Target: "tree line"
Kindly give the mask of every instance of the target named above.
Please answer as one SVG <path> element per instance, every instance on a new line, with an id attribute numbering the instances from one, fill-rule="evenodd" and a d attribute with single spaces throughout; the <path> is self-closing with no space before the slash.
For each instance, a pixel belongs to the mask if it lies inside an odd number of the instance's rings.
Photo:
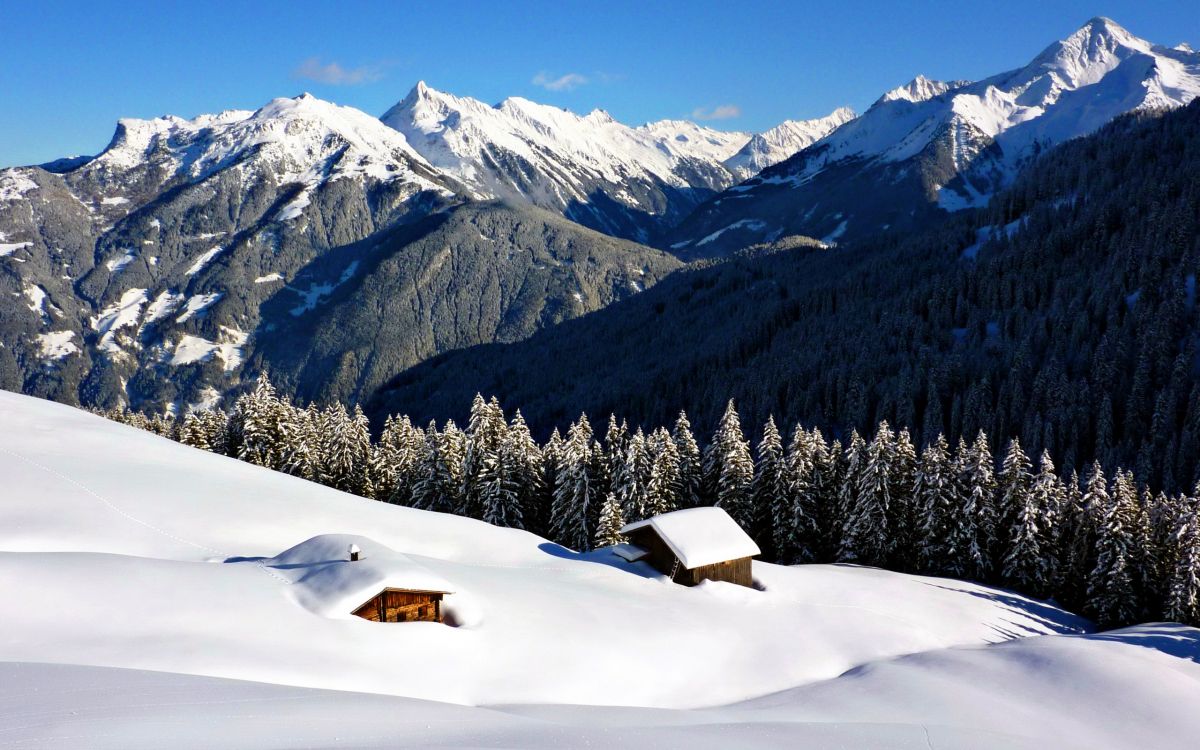
<path id="1" fill-rule="evenodd" d="M 1110 627 L 1158 618 L 1200 625 L 1200 487 L 1191 494 L 1152 493 L 1123 468 L 1110 474 L 1096 461 L 1082 478 L 1074 471 L 1061 475 L 1047 449 L 1034 462 L 1014 437 L 997 463 L 985 432 L 953 446 L 940 434 L 919 449 L 908 431 L 881 422 L 870 439 L 853 430 L 845 441 L 826 438 L 819 429 L 796 425 L 787 441 L 771 416 L 767 418 L 752 449 L 732 400 L 703 450 L 683 412 L 669 428 L 632 429 L 612 416 L 601 438 L 584 415 L 539 445 L 518 410 L 510 419 L 496 399 L 474 398 L 465 430 L 451 421 L 419 428 L 406 416 L 389 416 L 376 440 L 362 408 L 295 406 L 263 378 L 227 412 L 203 409 L 178 420 L 113 410 L 102 414 L 176 440 L 368 498 L 411 507 L 472 517 L 495 525 L 529 530 L 579 552 L 620 542 L 624 524 L 680 508 L 714 504 L 723 508 L 760 544 L 762 559 L 783 564 L 846 562 L 1006 586 L 1037 598 L 1051 598 Z"/>

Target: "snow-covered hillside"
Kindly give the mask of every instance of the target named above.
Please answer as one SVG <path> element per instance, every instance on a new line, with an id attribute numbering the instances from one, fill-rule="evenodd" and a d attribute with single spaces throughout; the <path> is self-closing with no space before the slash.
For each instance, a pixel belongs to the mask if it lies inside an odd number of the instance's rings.
<path id="1" fill-rule="evenodd" d="M 731 746 L 779 745 L 781 739 L 856 747 L 923 746 L 1034 747 L 1053 736 L 1075 738 L 1058 746 L 1115 747 L 1200 738 L 1200 722 L 1186 708 L 1200 698 L 1200 647 L 1195 629 L 1163 625 L 1090 636 L 1088 623 L 1046 604 L 975 585 L 845 566 L 783 567 L 754 563 L 758 591 L 720 583 L 687 588 L 671 584 L 642 563 L 628 564 L 603 551 L 580 556 L 520 531 L 365 500 L 184 446 L 56 404 L 0 392 L 0 469 L 6 478 L 0 510 L 0 675 L 0 735 L 28 746 L 55 746 L 67 736 L 94 747 L 147 747 L 168 734 L 187 746 L 319 746 L 345 740 L 356 746 L 573 746 L 584 744 Z M 347 601 L 375 583 L 415 579 L 446 582 L 448 624 L 373 624 L 349 615 Z M 329 560 L 352 540 L 365 551 L 362 569 Z M 1122 690 L 1145 691 L 1115 709 L 1107 703 Z"/>

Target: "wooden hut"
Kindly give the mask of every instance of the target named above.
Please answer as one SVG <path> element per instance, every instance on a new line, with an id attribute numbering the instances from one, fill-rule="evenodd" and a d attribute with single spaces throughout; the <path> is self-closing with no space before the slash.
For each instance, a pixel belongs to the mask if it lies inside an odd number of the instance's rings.
<path id="1" fill-rule="evenodd" d="M 613 551 L 628 561 L 643 560 L 678 583 L 693 586 L 704 580 L 724 581 L 748 587 L 753 586 L 751 558 L 761 553 L 760 549 L 746 533 L 723 509 L 715 507 L 698 507 L 659 515 L 624 526 L 620 532 L 629 539 L 629 544 L 619 546 Z"/>
<path id="2" fill-rule="evenodd" d="M 441 604 L 443 596 L 452 592 L 425 590 L 417 590 L 394 588 L 385 588 L 353 611 L 354 615 L 371 621 L 392 623 L 425 621 L 443 623 Z"/>
<path id="3" fill-rule="evenodd" d="M 291 579 L 296 599 L 303 606 L 321 615 L 338 618 L 354 616 L 378 623 L 428 622 L 445 623 L 444 597 L 453 593 L 452 585 L 409 557 L 366 537 L 343 534 L 326 534 L 311 538 L 264 562 L 267 567 L 278 568 L 277 578 Z"/>

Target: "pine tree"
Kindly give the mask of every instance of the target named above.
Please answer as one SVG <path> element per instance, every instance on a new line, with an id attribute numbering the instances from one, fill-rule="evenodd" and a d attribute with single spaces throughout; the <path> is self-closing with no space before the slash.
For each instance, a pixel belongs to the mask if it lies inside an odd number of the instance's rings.
<path id="1" fill-rule="evenodd" d="M 1005 462 L 1006 507 L 1014 508 L 1007 551 L 1003 561 L 1003 578 L 1007 584 L 1024 592 L 1043 598 L 1052 593 L 1055 578 L 1052 530 L 1055 523 L 1055 510 L 1059 502 L 1059 484 L 1049 452 L 1042 452 L 1038 476 L 1032 480 L 1027 490 L 1021 490 L 1022 479 L 1018 474 L 1021 469 L 1023 454 L 1014 457 L 1014 450 L 1011 446 Z"/>
<path id="2" fill-rule="evenodd" d="M 680 507 L 695 507 L 701 503 L 700 499 L 702 480 L 701 454 L 685 412 L 681 411 L 676 421 L 672 435 L 679 457 L 679 469 L 681 490 Z"/>
<path id="3" fill-rule="evenodd" d="M 716 506 L 721 507 L 740 525 L 745 529 L 751 528 L 754 520 L 751 492 L 754 470 L 749 444 L 743 436 L 739 416 L 732 400 L 730 400 L 711 442 L 705 452 L 703 462 L 703 473 L 708 495 Z"/>
<path id="4" fill-rule="evenodd" d="M 1136 491 L 1132 478 L 1127 472 L 1119 471 L 1113 484 L 1113 490 L 1101 512 L 1096 539 L 1096 563 L 1088 578 L 1087 611 L 1101 625 L 1107 627 L 1131 624 L 1139 611 L 1136 587 L 1135 528 L 1138 513 Z"/>
<path id="5" fill-rule="evenodd" d="M 1009 546 L 1013 540 L 1012 532 L 1021 522 L 1018 517 L 1030 509 L 1029 495 L 1033 481 L 1031 462 L 1021 447 L 1018 439 L 1013 438 L 1010 442 L 997 479 L 997 544 L 992 551 L 993 559 L 1004 561 L 1010 551 Z"/>
<path id="6" fill-rule="evenodd" d="M 611 494 L 615 495 L 622 506 L 623 517 L 632 522 L 641 520 L 653 514 L 648 509 L 649 502 L 648 483 L 651 471 L 650 458 L 644 436 L 640 429 L 625 443 L 625 451 L 620 460 L 609 464 L 615 467 L 611 479 Z"/>
<path id="7" fill-rule="evenodd" d="M 959 504 L 950 531 L 951 545 L 956 557 L 951 563 L 950 570 L 954 575 L 975 580 L 985 580 L 991 570 L 990 550 L 994 547 L 995 531 L 994 497 L 995 493 L 994 465 L 986 435 L 981 430 L 971 447 L 960 446 L 958 481 Z"/>
<path id="8" fill-rule="evenodd" d="M 537 522 L 542 513 L 538 506 L 543 502 L 545 492 L 542 467 L 543 458 L 541 450 L 532 436 L 521 412 L 517 410 L 508 428 L 503 445 L 503 454 L 517 486 L 518 502 L 522 512 L 524 528 L 528 529 Z"/>
<path id="9" fill-rule="evenodd" d="M 620 533 L 621 529 L 625 526 L 621 503 L 614 493 L 610 492 L 602 503 L 595 538 L 595 547 L 600 548 L 624 543 L 625 539 Z"/>
<path id="10" fill-rule="evenodd" d="M 261 373 L 254 390 L 238 398 L 234 410 L 233 424 L 237 437 L 237 457 L 241 460 L 260 466 L 276 469 L 280 467 L 280 458 L 283 441 L 280 430 L 281 403 L 266 375 Z"/>
<path id="11" fill-rule="evenodd" d="M 592 431 L 586 415 L 582 416 L 569 430 L 563 449 L 555 485 L 555 495 L 551 518 L 551 536 L 559 545 L 586 552 L 591 541 L 588 524 L 590 509 L 595 502 L 595 489 L 591 481 L 591 453 Z"/>
<path id="12" fill-rule="evenodd" d="M 190 413 L 184 418 L 180 432 L 179 443 L 207 451 L 213 450 L 209 440 L 209 433 L 204 423 L 203 412 L 198 411 Z"/>
<path id="13" fill-rule="evenodd" d="M 1200 627 L 1200 515 L 1194 507 L 1181 513 L 1176 535 L 1177 558 L 1169 580 L 1165 610 L 1165 616 L 1168 620 Z"/>
<path id="14" fill-rule="evenodd" d="M 458 512 L 462 515 L 482 519 L 486 502 L 485 491 L 484 483 L 495 481 L 496 467 L 500 460 L 499 454 L 506 430 L 506 424 L 502 410 L 496 400 L 486 401 L 477 392 L 471 407 L 467 433 L 466 450 L 462 472 L 463 482 L 461 493 L 462 506 Z"/>
<path id="15" fill-rule="evenodd" d="M 917 563 L 916 540 L 918 536 L 919 516 L 915 498 L 915 485 L 918 460 L 915 447 L 907 429 L 901 429 L 896 436 L 892 467 L 889 477 L 890 510 L 888 522 L 893 537 L 891 566 L 902 571 L 913 571 Z"/>
<path id="16" fill-rule="evenodd" d="M 884 421 L 879 426 L 876 436 L 868 446 L 864 463 L 857 477 L 856 503 L 848 516 L 844 529 L 842 551 L 842 560 L 869 565 L 884 565 L 892 553 L 893 535 L 889 527 L 891 479 L 894 468 L 896 447 L 894 434 Z"/>
<path id="17" fill-rule="evenodd" d="M 758 503 L 766 502 L 770 516 L 771 540 L 775 561 L 782 564 L 792 564 L 815 561 L 816 551 L 810 546 L 816 531 L 817 520 L 815 510 L 810 504 L 815 495 L 813 486 L 815 473 L 814 448 L 809 435 L 800 424 L 794 428 L 783 462 L 782 475 L 784 485 L 779 492 L 762 497 L 762 479 L 770 475 L 761 471 L 762 457 L 759 462 Z"/>
<path id="18" fill-rule="evenodd" d="M 867 461 L 867 445 L 856 430 L 852 430 L 848 445 L 845 451 L 843 464 L 839 473 L 840 478 L 835 507 L 836 523 L 833 528 L 838 543 L 834 547 L 838 561 L 846 561 L 854 559 L 855 551 L 849 546 L 851 542 L 846 535 L 846 530 L 854 524 L 858 508 L 858 498 L 860 478 Z"/>
<path id="19" fill-rule="evenodd" d="M 522 447 L 506 434 L 498 452 L 493 455 L 484 455 L 478 468 L 476 489 L 482 509 L 482 520 L 493 525 L 515 528 L 524 528 L 520 473 L 525 458 L 518 454 Z"/>
<path id="20" fill-rule="evenodd" d="M 659 428 L 652 434 L 648 444 L 651 457 L 650 475 L 647 485 L 647 513 L 652 516 L 670 512 L 679 508 L 683 494 L 683 489 L 680 472 L 680 459 L 673 437 L 663 428 Z"/>
<path id="21" fill-rule="evenodd" d="M 918 567 L 923 571 L 936 574 L 951 573 L 955 570 L 954 561 L 960 558 L 959 551 L 954 545 L 958 537 L 954 533 L 955 520 L 959 512 L 961 499 L 958 492 L 958 486 L 949 446 L 944 436 L 939 434 L 935 442 L 926 447 L 921 456 L 915 481 L 915 502 L 921 510 L 921 525 L 918 547 Z"/>
<path id="22" fill-rule="evenodd" d="M 805 514 L 805 519 L 815 518 L 815 528 L 809 526 L 804 519 L 797 519 L 796 525 L 802 536 L 799 548 L 809 550 L 814 561 L 834 561 L 840 544 L 840 531 L 843 519 L 839 515 L 838 493 L 843 480 L 846 461 L 842 444 L 837 440 L 827 443 L 818 429 L 814 428 L 810 433 L 809 441 L 813 451 L 813 473 L 808 496 L 800 496 L 797 510 Z"/>
<path id="23" fill-rule="evenodd" d="M 322 459 L 320 448 L 319 424 L 320 414 L 313 408 L 303 410 L 288 406 L 286 418 L 282 422 L 285 439 L 283 443 L 279 469 L 288 474 L 312 481 L 324 483 L 325 479 L 320 470 Z"/>
<path id="24" fill-rule="evenodd" d="M 557 478 L 562 462 L 565 444 L 559 431 L 556 427 L 541 452 L 541 458 L 539 475 L 541 481 L 539 494 L 533 509 L 526 512 L 527 525 L 528 529 L 542 536 L 553 537 L 551 519 L 556 489 Z"/>
<path id="25" fill-rule="evenodd" d="M 466 445 L 466 435 L 450 420 L 440 433 L 432 421 L 425 431 L 426 449 L 418 465 L 418 478 L 415 484 L 412 501 L 413 507 L 438 512 L 453 513 L 462 507 L 460 495 L 462 487 L 462 468 Z"/>
<path id="26" fill-rule="evenodd" d="M 764 425 L 762 437 L 757 447 L 757 461 L 751 491 L 751 503 L 754 510 L 754 525 L 749 530 L 768 559 L 779 561 L 780 557 L 776 539 L 781 536 L 792 538 L 791 498 L 788 470 L 783 451 L 782 439 L 772 415 Z M 778 527 L 782 521 L 783 528 Z"/>

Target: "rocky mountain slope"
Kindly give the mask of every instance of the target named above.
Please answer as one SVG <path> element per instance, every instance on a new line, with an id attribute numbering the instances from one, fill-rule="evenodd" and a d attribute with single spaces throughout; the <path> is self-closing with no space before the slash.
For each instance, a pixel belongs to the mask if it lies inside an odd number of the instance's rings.
<path id="1" fill-rule="evenodd" d="M 0 170 L 0 385 L 70 402 L 109 405 L 125 402 L 153 411 L 210 403 L 240 383 L 243 361 L 256 349 L 256 334 L 270 334 L 317 308 L 354 274 L 347 261 L 322 276 L 320 258 L 334 251 L 337 259 L 385 242 L 383 233 L 463 203 L 468 189 L 415 152 L 400 133 L 364 113 L 307 96 L 275 100 L 255 112 L 234 111 L 192 119 L 122 120 L 110 145 L 97 157 L 58 173 L 39 168 Z M 657 251 L 623 244 L 572 225 L 558 230 L 579 257 L 598 257 L 596 278 L 578 279 L 555 275 L 543 290 L 547 306 L 562 300 L 560 312 L 521 318 L 532 326 L 582 312 L 640 284 L 651 284 L 674 262 Z M 512 232 L 496 234 L 496 256 L 474 260 L 497 265 L 493 275 L 510 281 L 518 266 L 498 259 L 526 249 Z M 444 299 L 459 282 L 444 279 L 442 287 L 431 287 L 428 276 L 400 280 L 413 285 L 429 304 Z M 463 321 L 464 330 L 446 337 L 460 344 L 488 341 L 471 337 L 476 325 L 466 314 L 447 314 L 445 321 Z M 627 268 L 628 278 L 616 283 L 607 273 Z M 519 323 L 504 328 L 509 337 L 519 336 Z M 471 274 L 460 264 L 464 289 Z"/>
<path id="2" fill-rule="evenodd" d="M 256 338 L 249 369 L 269 371 L 280 387 L 304 400 L 356 402 L 367 399 L 385 379 L 434 355 L 482 343 L 520 341 L 536 331 L 638 293 L 682 265 L 674 257 L 634 243 L 599 234 L 540 209 L 492 202 L 466 204 L 325 254 L 295 275 L 292 286 L 317 290 L 319 295 L 298 301 L 293 294 L 270 298 L 261 307 L 269 332 Z M 330 290 L 321 284 L 326 279 L 339 280 Z"/>
<path id="3" fill-rule="evenodd" d="M 922 77 L 881 97 L 868 111 L 787 160 L 734 187 L 698 208 L 675 232 L 670 245 L 685 257 L 710 257 L 787 234 L 804 234 L 835 242 L 889 230 L 915 228 L 948 212 L 981 205 L 998 189 L 1010 183 L 1022 167 L 1050 146 L 1094 131 L 1124 112 L 1177 107 L 1200 95 L 1200 54 L 1185 47 L 1167 48 L 1139 39 L 1109 19 L 1096 18 L 1062 41 L 1053 43 L 1026 65 L 974 83 L 931 81 Z"/>

